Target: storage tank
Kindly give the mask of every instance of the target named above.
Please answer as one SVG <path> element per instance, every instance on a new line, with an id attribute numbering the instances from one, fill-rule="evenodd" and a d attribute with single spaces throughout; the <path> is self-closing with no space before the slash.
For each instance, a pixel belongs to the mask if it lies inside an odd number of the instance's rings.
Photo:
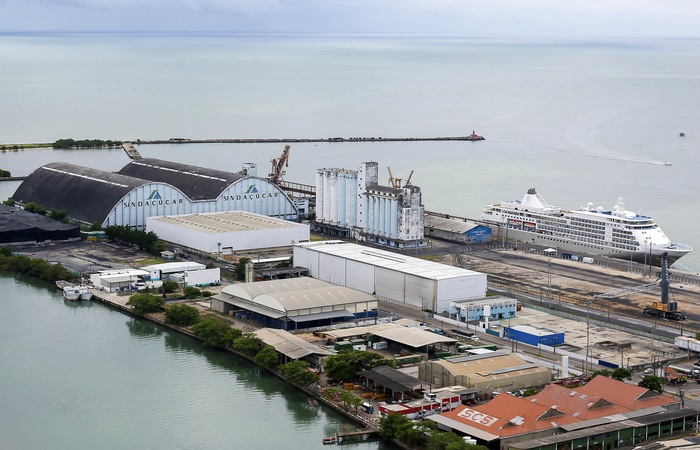
<path id="1" fill-rule="evenodd" d="M 339 203 L 340 199 L 338 189 L 338 171 L 334 171 L 330 173 L 329 181 L 330 193 L 330 197 L 332 200 L 330 207 L 330 215 L 329 219 L 330 223 L 334 224 L 338 224 L 338 211 Z"/>
<path id="2" fill-rule="evenodd" d="M 324 188 L 324 170 L 316 170 L 316 211 L 317 215 L 316 219 L 320 222 L 323 222 L 323 213 L 325 193 Z"/>

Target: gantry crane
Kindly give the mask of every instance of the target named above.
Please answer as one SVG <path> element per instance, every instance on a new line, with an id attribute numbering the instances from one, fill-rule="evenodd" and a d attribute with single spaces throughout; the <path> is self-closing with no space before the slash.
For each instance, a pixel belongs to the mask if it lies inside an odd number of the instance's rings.
<path id="1" fill-rule="evenodd" d="M 283 169 L 284 167 L 288 167 L 288 162 L 290 147 L 289 145 L 286 145 L 279 159 L 273 158 L 271 162 L 272 166 L 271 172 L 269 174 L 269 179 L 273 184 L 278 185 L 283 181 L 283 177 L 286 173 Z"/>

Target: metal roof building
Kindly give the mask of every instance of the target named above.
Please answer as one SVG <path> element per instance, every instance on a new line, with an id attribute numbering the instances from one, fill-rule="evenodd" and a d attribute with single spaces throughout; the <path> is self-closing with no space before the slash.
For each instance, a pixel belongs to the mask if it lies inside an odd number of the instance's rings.
<path id="1" fill-rule="evenodd" d="M 212 309 L 224 313 L 234 312 L 269 327 L 291 330 L 325 326 L 338 322 L 378 316 L 378 302 L 374 296 L 355 290 L 339 286 L 334 286 L 314 278 L 302 277 L 231 285 L 224 288 L 220 293 L 212 298 Z"/>
<path id="2" fill-rule="evenodd" d="M 425 235 L 439 239 L 463 243 L 487 243 L 492 241 L 492 232 L 491 228 L 476 223 L 472 221 L 466 221 L 453 219 L 426 214 L 424 219 Z"/>
<path id="3" fill-rule="evenodd" d="M 273 346 L 277 352 L 283 356 L 285 362 L 303 359 L 310 362 L 313 367 L 322 368 L 322 361 L 324 357 L 334 354 L 329 350 L 325 349 L 296 336 L 284 330 L 269 328 L 262 328 L 252 332 L 265 344 Z"/>
<path id="4" fill-rule="evenodd" d="M 438 314 L 450 311 L 450 302 L 486 297 L 487 278 L 486 274 L 386 251 L 341 241 L 318 241 L 294 245 L 294 263 L 299 266 L 308 268 L 311 276 L 334 284 L 341 285 L 375 294 L 377 298 L 423 310 L 431 310 Z"/>
<path id="5" fill-rule="evenodd" d="M 481 388 L 481 392 L 510 391 L 543 385 L 551 381 L 552 376 L 550 370 L 545 367 L 525 362 L 521 357 L 515 354 L 506 354 L 499 352 L 493 352 L 488 354 L 457 357 L 429 361 L 425 366 L 420 368 L 421 374 L 420 379 L 431 380 L 442 386 L 459 385 Z"/>
<path id="6" fill-rule="evenodd" d="M 295 242 L 306 241 L 310 240 L 310 230 L 308 225 L 275 218 L 243 211 L 226 211 L 228 212 L 205 213 L 177 216 L 148 217 L 146 223 L 147 231 L 151 231 L 158 235 L 163 240 L 208 253 L 230 254 L 236 251 L 290 246 Z"/>
<path id="7" fill-rule="evenodd" d="M 145 228 L 146 217 L 241 210 L 294 221 L 298 216 L 298 211 L 292 202 L 279 187 L 264 179 L 155 159 L 147 158 L 131 162 L 118 173 L 113 173 L 66 163 L 50 163 L 35 170 L 19 187 L 13 196 L 14 200 L 20 203 L 35 202 L 48 209 L 64 209 L 70 218 L 86 223 L 98 223 L 102 226 L 123 225 L 141 229 Z"/>

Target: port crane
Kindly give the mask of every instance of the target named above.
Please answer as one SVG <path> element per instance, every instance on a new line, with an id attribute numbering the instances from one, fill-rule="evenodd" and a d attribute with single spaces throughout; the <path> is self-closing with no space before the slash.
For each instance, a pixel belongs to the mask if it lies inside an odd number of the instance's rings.
<path id="1" fill-rule="evenodd" d="M 604 298 L 616 298 L 634 293 L 643 292 L 656 288 L 657 286 L 661 288 L 661 298 L 659 302 L 654 302 L 650 305 L 640 305 L 645 315 L 656 316 L 678 321 L 687 319 L 685 314 L 678 310 L 678 305 L 676 301 L 669 302 L 669 287 L 668 272 L 667 253 L 663 253 L 662 258 L 661 273 L 661 277 L 660 281 L 635 287 L 620 289 L 606 293 L 594 295 L 593 299 Z"/>
<path id="2" fill-rule="evenodd" d="M 269 179 L 273 184 L 278 185 L 283 181 L 283 176 L 287 173 L 284 171 L 284 167 L 288 167 L 288 162 L 290 147 L 289 145 L 285 145 L 284 149 L 280 158 L 274 158 L 271 160 L 272 166 L 271 172 L 269 174 Z"/>
<path id="3" fill-rule="evenodd" d="M 389 176 L 388 182 L 390 187 L 397 189 L 401 189 L 402 187 L 402 179 L 400 178 L 394 178 L 390 167 L 386 167 L 388 168 Z M 406 181 L 403 185 L 403 187 L 407 187 L 411 185 L 410 181 L 414 171 L 412 170 L 409 175 L 408 179 Z"/>

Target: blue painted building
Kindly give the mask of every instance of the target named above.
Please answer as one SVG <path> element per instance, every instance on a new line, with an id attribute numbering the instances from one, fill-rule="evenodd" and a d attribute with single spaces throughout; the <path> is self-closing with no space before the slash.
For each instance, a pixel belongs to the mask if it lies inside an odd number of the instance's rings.
<path id="1" fill-rule="evenodd" d="M 503 338 L 510 339 L 530 345 L 535 346 L 541 345 L 552 346 L 564 344 L 565 335 L 564 332 L 557 333 L 546 329 L 540 329 L 526 325 L 518 325 L 511 327 L 504 327 L 503 334 Z"/>
<path id="2" fill-rule="evenodd" d="M 462 243 L 472 243 L 476 244 L 483 243 L 488 243 L 492 241 L 492 229 L 486 226 L 474 223 L 476 222 L 460 220 L 456 218 L 448 218 L 431 215 L 426 215 L 424 219 L 425 232 L 425 236 L 450 241 Z"/>

